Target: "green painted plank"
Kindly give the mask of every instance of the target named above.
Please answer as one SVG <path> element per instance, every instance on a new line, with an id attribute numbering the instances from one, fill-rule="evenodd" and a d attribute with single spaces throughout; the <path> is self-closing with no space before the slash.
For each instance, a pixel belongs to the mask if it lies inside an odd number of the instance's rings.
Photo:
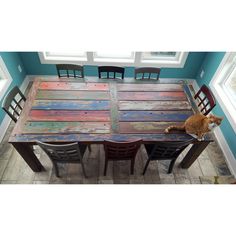
<path id="1" fill-rule="evenodd" d="M 119 110 L 191 110 L 191 106 L 188 101 L 119 101 Z"/>
<path id="2" fill-rule="evenodd" d="M 101 133 L 105 134 L 106 133 L 110 133 L 110 123 L 108 122 L 26 122 L 23 128 L 23 133 L 26 134 L 43 134 L 48 133 L 46 134 L 56 133 L 60 134 L 61 133 L 94 133 L 98 134 Z"/>
<path id="3" fill-rule="evenodd" d="M 36 99 L 41 100 L 51 100 L 49 99 L 58 100 L 68 100 L 72 99 L 85 100 L 108 100 L 110 99 L 109 94 L 109 92 L 91 91 L 72 91 L 54 90 L 56 91 L 48 90 L 40 90 L 37 92 Z"/>

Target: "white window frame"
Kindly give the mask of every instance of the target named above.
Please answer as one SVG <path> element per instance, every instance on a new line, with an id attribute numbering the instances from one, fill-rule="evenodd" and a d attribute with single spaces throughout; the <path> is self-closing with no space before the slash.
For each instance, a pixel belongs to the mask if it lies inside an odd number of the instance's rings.
<path id="1" fill-rule="evenodd" d="M 1 101 L 10 85 L 12 81 L 12 78 L 3 60 L 1 56 L 0 57 L 0 69 L 3 74 L 3 75 L 5 79 L 1 80 L 0 81 L 0 101 Z"/>
<path id="2" fill-rule="evenodd" d="M 227 92 L 225 89 L 224 83 L 228 78 L 232 72 L 233 66 L 234 68 L 236 61 L 233 59 L 236 58 L 236 53 L 228 52 L 227 52 L 222 60 L 222 61 L 214 75 L 209 85 L 212 91 L 221 107 L 230 123 L 235 133 L 236 133 L 236 108 L 232 103 L 230 97 L 229 97 Z"/>
<path id="3" fill-rule="evenodd" d="M 185 64 L 186 60 L 188 56 L 188 52 L 178 52 L 176 55 L 175 59 L 171 58 L 169 59 L 171 60 L 150 60 L 143 62 L 141 58 L 141 53 L 143 52 L 134 52 L 134 57 L 132 58 L 98 58 L 94 57 L 94 52 L 86 52 L 86 58 L 66 57 L 50 57 L 45 53 L 47 52 L 38 52 L 41 64 L 67 64 L 72 63 L 70 64 L 91 65 L 111 65 L 124 66 L 143 67 L 150 66 L 164 68 L 183 68 Z"/>

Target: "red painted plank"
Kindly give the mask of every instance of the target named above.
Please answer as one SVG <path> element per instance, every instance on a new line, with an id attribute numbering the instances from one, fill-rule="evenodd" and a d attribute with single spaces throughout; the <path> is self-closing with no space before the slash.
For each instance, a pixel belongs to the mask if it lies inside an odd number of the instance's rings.
<path id="1" fill-rule="evenodd" d="M 159 100 L 170 101 L 183 100 L 187 100 L 185 93 L 183 91 L 181 92 L 118 92 L 118 99 L 121 100 L 129 100 L 138 101 L 136 100 L 142 101 L 140 100 L 147 101 L 154 101 Z"/>
<path id="2" fill-rule="evenodd" d="M 180 84 L 118 84 L 117 86 L 117 90 L 120 91 L 183 91 L 183 86 Z"/>
<path id="3" fill-rule="evenodd" d="M 39 89 L 44 90 L 90 90 L 97 91 L 95 90 L 102 91 L 108 91 L 109 89 L 109 84 L 105 83 L 86 83 L 68 82 L 41 82 L 39 86 Z"/>
<path id="4" fill-rule="evenodd" d="M 165 129 L 169 126 L 172 125 L 181 125 L 184 123 L 182 122 L 119 122 L 119 133 L 131 133 L 129 134 L 137 133 L 144 134 L 144 133 L 148 134 L 157 133 L 161 133 L 163 134 Z"/>
<path id="5" fill-rule="evenodd" d="M 27 120 L 30 121 L 110 121 L 110 112 L 108 111 L 80 111 L 76 110 L 72 111 L 66 110 L 59 110 L 61 111 L 55 110 L 31 110 L 29 116 Z"/>

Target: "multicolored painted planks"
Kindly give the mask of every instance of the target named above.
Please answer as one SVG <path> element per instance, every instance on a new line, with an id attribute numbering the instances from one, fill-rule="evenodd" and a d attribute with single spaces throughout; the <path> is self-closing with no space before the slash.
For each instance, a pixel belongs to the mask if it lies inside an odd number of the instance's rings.
<path id="1" fill-rule="evenodd" d="M 50 91 L 52 90 L 38 90 L 36 97 L 36 99 L 41 100 L 45 99 L 48 100 L 110 100 L 109 92 L 91 91 L 72 91 L 56 90 Z"/>
<path id="2" fill-rule="evenodd" d="M 40 82 L 39 89 L 42 90 L 77 90 L 75 91 L 81 90 L 104 91 L 108 91 L 109 89 L 109 84 L 107 83 L 90 83 L 72 82 Z"/>
<path id="3" fill-rule="evenodd" d="M 61 133 L 97 133 L 95 134 L 102 133 L 110 133 L 110 123 L 108 122 L 53 122 L 49 121 L 51 122 L 27 122 L 24 126 L 22 132 L 24 134 L 37 134 L 48 133 L 46 134 L 56 133 L 60 134 Z"/>
<path id="4" fill-rule="evenodd" d="M 120 122 L 119 125 L 119 133 L 123 133 L 130 134 L 139 133 L 144 134 L 142 133 L 150 134 L 157 133 L 161 133 L 163 134 L 165 129 L 169 126 L 172 125 L 181 125 L 184 123 L 182 122 Z"/>
<path id="5" fill-rule="evenodd" d="M 193 112 L 191 111 L 119 111 L 119 121 L 144 121 L 142 122 L 150 121 L 154 121 L 158 122 L 165 121 L 185 121 L 189 116 L 193 115 Z"/>
<path id="6" fill-rule="evenodd" d="M 110 111 L 90 111 L 70 110 L 31 110 L 29 115 L 27 119 L 29 121 L 105 121 L 110 121 Z"/>
<path id="7" fill-rule="evenodd" d="M 170 101 L 183 100 L 187 100 L 187 98 L 184 92 L 183 91 L 181 92 L 134 92 L 128 91 L 130 92 L 118 92 L 118 99 L 121 100 L 128 100 L 139 101 L 137 100 L 145 101 L 149 101 L 163 100 Z"/>
<path id="8" fill-rule="evenodd" d="M 117 90 L 120 91 L 149 91 L 147 92 L 154 91 L 183 91 L 183 86 L 180 84 L 140 84 L 118 84 L 117 86 Z"/>
<path id="9" fill-rule="evenodd" d="M 62 100 L 34 100 L 32 105 L 32 109 L 35 110 L 109 110 L 110 108 L 110 101 L 95 101 L 75 100 L 66 100 L 68 101 Z"/>
<path id="10" fill-rule="evenodd" d="M 120 101 L 118 102 L 119 110 L 161 110 L 180 110 L 191 110 L 191 107 L 188 101 Z"/>

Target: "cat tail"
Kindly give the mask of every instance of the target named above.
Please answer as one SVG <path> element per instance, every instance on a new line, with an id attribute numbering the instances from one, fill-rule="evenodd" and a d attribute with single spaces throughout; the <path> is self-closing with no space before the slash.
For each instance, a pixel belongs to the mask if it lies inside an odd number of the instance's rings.
<path id="1" fill-rule="evenodd" d="M 165 129 L 165 133 L 169 133 L 169 131 L 174 130 L 186 131 L 185 130 L 185 126 L 183 125 L 181 126 L 170 126 Z"/>

